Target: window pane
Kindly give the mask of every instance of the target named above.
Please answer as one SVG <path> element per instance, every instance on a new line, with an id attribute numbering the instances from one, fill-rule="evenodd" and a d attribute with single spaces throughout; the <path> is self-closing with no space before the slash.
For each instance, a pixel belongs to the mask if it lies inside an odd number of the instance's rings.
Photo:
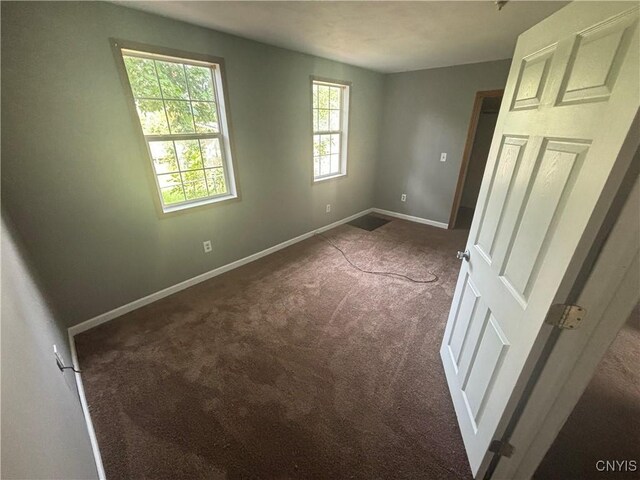
<path id="1" fill-rule="evenodd" d="M 164 99 L 189 99 L 186 80 L 182 64 L 156 61 L 156 65 L 162 93 Z"/>
<path id="2" fill-rule="evenodd" d="M 333 134 L 331 135 L 330 144 L 330 153 L 333 154 L 339 154 L 340 152 L 340 134 Z"/>
<path id="3" fill-rule="evenodd" d="M 181 187 L 181 177 L 179 173 L 172 173 L 170 174 L 165 174 L 157 175 L 159 186 L 162 188 L 177 187 Z"/>
<path id="4" fill-rule="evenodd" d="M 142 97 L 161 98 L 160 90 L 156 74 L 153 60 L 124 56 L 123 58 L 132 90 L 135 97 Z"/>
<path id="5" fill-rule="evenodd" d="M 215 133 L 219 132 L 216 112 L 215 107 L 215 103 L 211 102 L 192 102 L 192 106 L 196 129 L 197 133 Z"/>
<path id="6" fill-rule="evenodd" d="M 194 127 L 193 118 L 189 104 L 187 101 L 165 101 L 165 102 L 171 133 L 195 133 Z"/>
<path id="7" fill-rule="evenodd" d="M 340 110 L 331 110 L 330 113 L 330 120 L 329 129 L 332 131 L 336 131 L 340 130 Z"/>
<path id="8" fill-rule="evenodd" d="M 143 131 L 145 135 L 158 134 L 168 134 L 169 130 L 167 124 L 167 120 L 164 109 L 162 100 L 136 100 L 136 106 Z"/>
<path id="9" fill-rule="evenodd" d="M 214 101 L 214 95 L 212 77 L 212 72 L 210 68 L 189 65 L 185 65 L 190 95 L 191 99 L 195 100 Z"/>
<path id="10" fill-rule="evenodd" d="M 219 66 L 214 64 L 186 64 L 190 60 L 168 57 L 160 57 L 142 52 L 128 53 L 123 49 L 122 55 L 138 114 L 154 169 L 163 206 L 182 204 L 191 200 L 227 195 L 234 190 L 233 177 L 227 177 L 230 158 L 229 146 L 227 142 L 228 132 L 223 132 L 225 113 L 216 100 L 222 98 L 223 92 L 217 90 L 218 84 L 214 75 Z"/>
<path id="11" fill-rule="evenodd" d="M 322 135 L 321 137 L 320 154 L 323 155 L 328 155 L 330 154 L 331 142 L 331 136 L 329 135 Z"/>
<path id="12" fill-rule="evenodd" d="M 181 185 L 173 188 L 160 188 L 163 201 L 164 205 L 169 205 L 185 201 L 185 196 Z"/>
<path id="13" fill-rule="evenodd" d="M 337 154 L 332 154 L 330 157 L 330 165 L 331 173 L 338 173 L 340 170 L 340 156 Z"/>
<path id="14" fill-rule="evenodd" d="M 206 184 L 203 170 L 183 172 L 182 175 L 184 183 L 184 189 L 187 200 L 189 200 L 206 197 L 209 195 Z"/>
<path id="15" fill-rule="evenodd" d="M 320 161 L 320 175 L 326 175 L 330 173 L 330 158 L 328 155 L 324 156 L 319 157 Z"/>
<path id="16" fill-rule="evenodd" d="M 330 135 L 314 135 L 314 156 L 321 156 L 330 154 Z"/>
<path id="17" fill-rule="evenodd" d="M 149 147 L 150 149 L 155 171 L 159 174 L 163 173 L 176 172 L 178 171 L 178 164 L 174 148 L 173 142 L 168 141 L 149 142 Z"/>
<path id="18" fill-rule="evenodd" d="M 348 105 L 343 103 L 348 92 L 349 86 L 318 83 L 314 81 L 312 86 L 313 106 L 313 165 L 314 177 L 321 178 L 343 173 L 343 169 L 346 163 L 342 149 L 342 135 L 343 121 L 348 113 Z M 323 134 L 320 132 L 328 132 Z"/>
<path id="19" fill-rule="evenodd" d="M 185 197 L 179 172 L 174 174 L 162 175 L 157 176 L 164 205 L 167 205 L 185 201 Z"/>
<path id="20" fill-rule="evenodd" d="M 181 170 L 191 170 L 203 168 L 203 165 L 198 140 L 184 140 L 182 141 L 175 141 L 176 150 L 179 163 Z"/>
<path id="21" fill-rule="evenodd" d="M 222 155 L 220 147 L 220 143 L 219 139 L 215 138 L 216 139 L 210 139 L 200 140 L 201 149 L 205 168 L 216 167 L 222 167 Z"/>
<path id="22" fill-rule="evenodd" d="M 320 109 L 318 112 L 319 117 L 318 126 L 318 130 L 321 131 L 328 131 L 329 129 L 329 110 L 324 109 Z"/>
<path id="23" fill-rule="evenodd" d="M 223 169 L 221 168 L 214 168 L 205 170 L 205 174 L 210 193 L 212 195 L 223 194 L 227 192 L 226 182 Z"/>
<path id="24" fill-rule="evenodd" d="M 320 175 L 319 170 L 319 166 L 320 162 L 319 157 L 315 157 L 314 160 L 314 177 L 316 177 Z"/>
<path id="25" fill-rule="evenodd" d="M 325 109 L 329 109 L 330 99 L 330 87 L 323 85 L 318 85 L 318 92 L 319 108 Z"/>
<path id="26" fill-rule="evenodd" d="M 337 87 L 331 87 L 330 92 L 330 100 L 329 105 L 331 109 L 340 109 L 341 107 L 340 103 L 341 93 L 341 88 Z"/>

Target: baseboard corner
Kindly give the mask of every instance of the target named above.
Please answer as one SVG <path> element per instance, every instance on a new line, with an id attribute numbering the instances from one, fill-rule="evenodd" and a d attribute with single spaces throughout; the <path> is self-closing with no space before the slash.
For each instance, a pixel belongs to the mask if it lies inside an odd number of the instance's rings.
<path id="1" fill-rule="evenodd" d="M 432 226 L 444 229 L 448 229 L 448 223 L 441 222 L 419 217 L 383 209 L 377 208 L 372 208 L 371 211 L 380 214 L 386 215 L 397 218 L 413 222 Z"/>

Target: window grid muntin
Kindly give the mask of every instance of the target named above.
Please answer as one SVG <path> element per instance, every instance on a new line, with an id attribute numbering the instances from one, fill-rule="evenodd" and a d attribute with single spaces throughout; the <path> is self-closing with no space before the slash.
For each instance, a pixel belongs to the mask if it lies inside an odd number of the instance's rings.
<path id="1" fill-rule="evenodd" d="M 313 129 L 313 134 L 314 152 L 313 159 L 313 175 L 314 181 L 337 176 L 344 174 L 346 154 L 346 147 L 344 139 L 344 128 L 346 120 L 345 117 L 349 114 L 345 110 L 345 93 L 349 85 L 318 80 L 312 80 L 312 113 L 315 125 L 312 125 Z M 315 150 L 316 138 L 320 139 L 324 136 L 329 136 L 329 155 L 315 155 Z M 333 135 L 338 135 L 338 162 L 336 171 L 331 168 L 331 159 L 333 155 L 331 139 Z M 320 108 L 320 87 L 329 87 L 329 93 L 328 108 Z M 339 91 L 339 108 L 331 108 L 331 88 Z M 320 130 L 320 110 L 326 110 L 328 113 L 327 125 L 329 127 L 325 130 Z M 338 111 L 339 129 L 331 129 L 331 111 Z M 321 174 L 321 157 L 327 157 L 329 164 L 329 172 Z M 318 163 L 318 176 L 315 169 L 316 158 Z"/>
<path id="2" fill-rule="evenodd" d="M 213 136 L 209 135 L 191 136 L 187 137 L 183 136 L 169 135 L 156 135 L 152 138 L 146 139 L 153 170 L 161 200 L 163 205 L 170 207 L 196 202 L 206 199 L 222 197 L 230 194 L 230 188 L 225 161 L 223 138 L 221 134 L 217 134 Z M 177 171 L 161 173 L 157 173 L 155 163 L 155 159 L 152 153 L 150 144 L 153 142 L 171 142 L 176 159 Z M 200 158 L 202 162 L 202 168 L 188 169 L 182 169 L 178 155 L 178 149 L 175 143 L 177 141 L 187 141 L 195 139 L 198 143 L 198 149 L 200 153 Z M 183 194 L 185 201 L 167 204 L 165 204 L 162 195 L 162 188 L 158 180 L 162 176 L 176 174 L 180 175 Z M 205 197 L 199 197 L 195 199 L 186 199 L 185 186 L 196 182 L 185 181 L 182 173 L 191 172 L 199 172 L 203 172 L 205 185 L 208 195 Z M 221 166 L 205 167 L 205 158 L 203 153 L 201 140 L 210 140 L 217 138 L 221 161 Z M 206 177 L 206 171 L 222 170 L 226 189 L 224 192 L 211 194 Z"/>
<path id="3" fill-rule="evenodd" d="M 171 209 L 201 203 L 208 200 L 231 196 L 233 187 L 230 181 L 225 133 L 219 109 L 219 86 L 214 73 L 219 67 L 216 63 L 203 62 L 125 49 L 121 50 L 123 58 L 132 57 L 153 61 L 155 76 L 160 94 L 160 98 L 154 97 L 136 96 L 125 63 L 125 69 L 134 101 L 139 100 L 148 100 L 161 101 L 168 131 L 168 134 L 145 134 L 140 115 L 135 105 L 137 116 L 144 136 L 159 197 L 162 206 Z M 189 99 L 179 98 L 165 98 L 156 61 L 178 64 L 182 66 Z M 211 77 L 211 87 L 213 91 L 213 100 L 194 99 L 191 94 L 191 87 L 186 71 L 186 65 L 190 65 L 207 68 Z M 165 100 L 174 101 L 184 101 L 188 104 L 193 126 L 193 132 L 179 133 L 172 133 Z M 156 170 L 154 158 L 151 151 L 150 143 L 156 141 L 171 141 L 178 168 L 177 172 L 158 174 Z M 190 170 L 182 170 L 179 161 L 175 141 L 197 140 L 203 168 Z M 217 132 L 209 132 L 203 133 L 197 132 L 195 116 L 191 105 L 195 103 L 214 103 L 215 122 L 217 126 Z M 169 175 L 179 173 L 180 177 L 180 185 L 185 201 L 166 204 L 164 200 L 159 180 L 160 175 Z M 189 171 L 202 171 L 204 176 L 204 183 L 207 190 L 207 196 L 188 199 L 185 186 L 196 182 L 185 182 L 183 173 Z M 201 140 L 217 139 L 221 158 L 221 166 L 205 168 Z M 211 195 L 206 175 L 207 170 L 215 171 L 222 169 L 226 192 Z"/>

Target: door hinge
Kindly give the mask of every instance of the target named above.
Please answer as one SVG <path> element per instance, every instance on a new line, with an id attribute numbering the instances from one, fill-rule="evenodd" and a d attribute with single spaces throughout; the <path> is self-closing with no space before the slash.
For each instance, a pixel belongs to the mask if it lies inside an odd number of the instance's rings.
<path id="1" fill-rule="evenodd" d="M 490 443 L 489 450 L 490 452 L 494 453 L 499 456 L 510 458 L 514 454 L 515 448 L 511 444 L 505 441 L 499 440 L 494 440 Z"/>
<path id="2" fill-rule="evenodd" d="M 585 309 L 578 305 L 558 304 L 554 304 L 550 308 L 544 323 L 563 329 L 574 329 L 578 328 L 586 313 Z"/>

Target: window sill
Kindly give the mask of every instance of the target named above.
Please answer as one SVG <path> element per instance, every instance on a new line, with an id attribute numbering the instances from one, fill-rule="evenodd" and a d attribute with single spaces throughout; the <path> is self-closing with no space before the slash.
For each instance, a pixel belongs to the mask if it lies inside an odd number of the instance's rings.
<path id="1" fill-rule="evenodd" d="M 198 200 L 173 206 L 163 207 L 162 208 L 163 213 L 168 214 L 185 211 L 193 208 L 200 207 L 238 198 L 237 194 L 230 194 L 222 196 Z"/>
<path id="2" fill-rule="evenodd" d="M 314 184 L 323 182 L 343 177 L 346 177 L 347 173 L 340 173 L 338 174 L 337 174 L 325 177 L 318 178 L 314 178 L 313 182 Z"/>

